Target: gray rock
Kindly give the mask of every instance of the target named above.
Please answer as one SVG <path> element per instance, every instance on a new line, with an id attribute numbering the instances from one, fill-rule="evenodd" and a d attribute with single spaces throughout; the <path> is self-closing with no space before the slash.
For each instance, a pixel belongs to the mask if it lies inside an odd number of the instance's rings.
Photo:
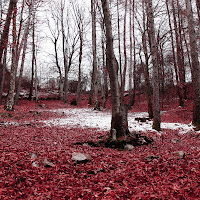
<path id="1" fill-rule="evenodd" d="M 89 161 L 91 159 L 89 155 L 85 154 L 79 153 L 74 152 L 72 155 L 72 160 L 76 162 L 80 162 L 83 163 Z"/>
<path id="2" fill-rule="evenodd" d="M 32 164 L 33 167 L 38 167 L 39 165 L 40 164 L 36 161 L 32 162 Z"/>
<path id="3" fill-rule="evenodd" d="M 130 144 L 126 144 L 124 147 L 125 150 L 133 150 L 134 148 L 134 146 Z"/>
<path id="4" fill-rule="evenodd" d="M 177 158 L 181 158 L 181 159 L 185 157 L 185 153 L 182 151 L 178 151 L 176 152 L 172 152 L 173 156 Z"/>
<path id="5" fill-rule="evenodd" d="M 180 139 L 174 138 L 170 140 L 172 143 L 177 144 L 175 143 L 180 143 L 182 141 Z"/>
<path id="6" fill-rule="evenodd" d="M 55 165 L 53 163 L 49 161 L 45 158 L 43 162 L 44 167 L 53 167 Z"/>

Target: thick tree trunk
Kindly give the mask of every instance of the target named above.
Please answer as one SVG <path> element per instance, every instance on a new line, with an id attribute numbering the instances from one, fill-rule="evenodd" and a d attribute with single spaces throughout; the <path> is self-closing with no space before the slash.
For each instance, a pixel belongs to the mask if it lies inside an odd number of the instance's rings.
<path id="1" fill-rule="evenodd" d="M 160 110 L 160 98 L 159 89 L 159 85 L 158 68 L 159 70 L 158 61 L 158 55 L 157 57 L 158 48 L 155 37 L 155 32 L 154 17 L 152 4 L 152 0 L 146 0 L 146 6 L 148 19 L 150 38 L 151 44 L 150 48 L 151 52 L 153 67 L 153 117 L 154 115 L 153 122 L 153 129 L 158 130 L 158 131 L 161 130 L 160 123 L 161 123 Z"/>
<path id="2" fill-rule="evenodd" d="M 115 56 L 113 48 L 113 39 L 112 32 L 111 19 L 108 2 L 107 0 L 101 0 L 104 16 L 104 21 L 106 29 L 106 63 L 109 74 L 111 88 L 112 104 L 112 111 L 111 130 L 111 134 L 116 133 L 116 135 L 117 139 L 122 137 L 126 135 L 128 131 L 127 116 L 126 114 L 123 114 L 124 108 L 121 103 L 120 96 L 120 90 L 118 78 L 118 63 Z"/>
<path id="3" fill-rule="evenodd" d="M 16 22 L 17 8 L 15 3 L 14 7 L 13 18 L 13 29 L 12 34 L 13 38 L 12 49 L 12 60 L 10 76 L 10 82 L 8 94 L 4 108 L 5 110 L 9 111 L 13 111 L 14 109 L 14 94 L 15 88 L 16 72 L 16 66 L 17 68 L 16 61 L 17 54 L 16 51 L 17 40 L 16 29 Z"/>
<path id="4" fill-rule="evenodd" d="M 0 41 L 0 83 L 4 84 L 2 82 L 3 76 L 2 78 L 3 74 L 3 63 L 2 59 L 4 51 L 7 51 L 8 41 L 9 30 L 12 17 L 12 15 L 15 5 L 16 7 L 17 1 L 18 0 L 10 0 L 8 9 L 7 14 L 7 15 L 4 26 Z"/>
<path id="5" fill-rule="evenodd" d="M 192 63 L 192 79 L 194 95 L 193 112 L 193 124 L 198 128 L 196 129 L 200 130 L 200 64 L 198 58 L 199 57 L 198 54 L 197 43 L 195 30 L 194 25 L 193 11 L 192 10 L 191 1 L 189 0 L 185 0 L 186 6 L 187 16 L 188 22 L 188 26 L 190 42 L 191 55 Z"/>
<path id="6" fill-rule="evenodd" d="M 10 1 L 9 5 L 6 19 L 5 24 L 3 30 L 3 32 L 1 36 L 0 45 L 1 49 L 0 47 L 0 63 L 3 55 L 3 53 L 4 49 L 7 47 L 8 43 L 8 38 L 10 23 L 12 18 L 12 14 L 15 7 L 17 3 L 17 0 L 10 0 Z"/>

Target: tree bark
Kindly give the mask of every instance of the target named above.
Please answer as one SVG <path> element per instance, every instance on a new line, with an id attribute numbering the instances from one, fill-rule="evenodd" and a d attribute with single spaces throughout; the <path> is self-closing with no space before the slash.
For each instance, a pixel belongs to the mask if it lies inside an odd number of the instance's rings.
<path id="1" fill-rule="evenodd" d="M 17 42 L 16 27 L 16 22 L 17 8 L 17 4 L 15 4 L 13 10 L 14 8 L 13 17 L 13 27 L 12 34 L 13 38 L 12 49 L 12 60 L 11 67 L 10 78 L 10 82 L 8 94 L 4 108 L 5 110 L 9 111 L 13 111 L 14 109 L 14 93 L 15 89 L 16 71 L 17 66 L 16 63 L 17 54 L 16 49 Z"/>
<path id="2" fill-rule="evenodd" d="M 150 47 L 152 59 L 153 67 L 153 117 L 154 115 L 153 122 L 153 129 L 157 130 L 157 131 L 161 130 L 160 123 L 161 123 L 160 110 L 160 100 L 159 85 L 158 68 L 159 70 L 158 61 L 158 55 L 157 57 L 158 48 L 155 37 L 155 32 L 154 17 L 152 4 L 152 0 L 146 0 L 146 7 L 148 19 L 149 30 L 150 36 L 150 40 L 151 44 Z"/>
<path id="3" fill-rule="evenodd" d="M 106 29 L 106 65 L 108 70 L 110 81 L 111 87 L 112 107 L 111 131 L 111 136 L 113 132 L 116 132 L 116 135 L 117 139 L 118 139 L 126 135 L 128 131 L 127 116 L 125 113 L 123 116 L 124 107 L 121 102 L 120 97 L 120 90 L 118 78 L 118 63 L 115 56 L 113 48 L 113 37 L 112 32 L 111 19 L 109 7 L 108 2 L 107 0 L 101 0 L 104 16 L 104 21 Z"/>
<path id="4" fill-rule="evenodd" d="M 100 109 L 99 105 L 98 94 L 98 77 L 97 62 L 97 58 L 96 53 L 97 55 L 96 47 L 97 49 L 96 40 L 96 7 L 95 9 L 96 5 L 96 0 L 91 0 L 91 6 L 92 22 L 92 44 L 93 60 L 93 79 L 94 95 L 94 99 L 95 103 L 94 108 L 95 110 L 99 110 Z"/>
<path id="5" fill-rule="evenodd" d="M 81 70 L 82 57 L 83 49 L 83 25 L 81 24 L 79 24 L 79 35 L 80 45 L 79 50 L 80 48 L 79 53 L 79 59 L 78 74 L 78 82 L 77 89 L 76 102 L 78 106 L 80 98 L 81 90 L 81 73 L 82 75 Z"/>
<path id="6" fill-rule="evenodd" d="M 200 113 L 199 115 L 200 109 L 200 64 L 198 58 L 198 52 L 197 45 L 196 34 L 194 26 L 195 22 L 194 24 L 193 12 L 192 10 L 191 1 L 189 0 L 185 0 L 186 6 L 187 18 L 188 22 L 188 26 L 190 42 L 191 55 L 192 65 L 192 74 L 193 92 L 193 100 L 194 98 L 193 107 L 193 124 L 198 128 L 196 129 L 200 130 Z"/>
<path id="7" fill-rule="evenodd" d="M 178 32 L 177 21 L 175 10 L 175 5 L 173 4 L 175 4 L 174 0 L 172 0 L 172 7 L 174 22 L 174 26 L 176 42 L 176 47 L 177 51 L 176 53 L 177 63 L 179 71 L 179 82 L 177 86 L 179 90 L 179 105 L 183 107 L 184 105 L 183 95 L 183 91 L 181 86 L 183 83 L 183 77 L 181 72 L 183 67 L 185 67 L 181 65 L 183 65 L 181 49 L 179 36 Z"/>

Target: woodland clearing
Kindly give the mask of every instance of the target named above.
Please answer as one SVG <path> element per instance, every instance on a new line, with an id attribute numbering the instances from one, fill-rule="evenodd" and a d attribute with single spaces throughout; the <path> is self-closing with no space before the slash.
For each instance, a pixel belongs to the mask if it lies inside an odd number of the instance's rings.
<path id="1" fill-rule="evenodd" d="M 97 141 L 101 137 L 108 133 L 110 126 L 110 108 L 100 111 L 95 111 L 85 103 L 77 107 L 54 100 L 50 101 L 41 101 L 38 103 L 21 100 L 13 113 L 4 111 L 3 106 L 0 107 L 0 199 L 200 199 L 200 131 L 195 131 L 191 123 L 192 117 L 191 102 L 187 100 L 185 108 L 178 107 L 174 105 L 164 107 L 161 114 L 162 120 L 162 131 L 158 132 L 151 129 L 152 121 L 141 122 L 134 119 L 138 117 L 147 117 L 146 106 L 142 103 L 135 105 L 129 113 L 129 128 L 131 132 L 139 132 L 154 139 L 153 144 L 136 147 L 130 151 L 99 147 L 93 147 L 87 144 L 87 141 Z M 90 158 L 87 162 L 75 162 L 72 158 L 73 152 L 85 154 Z"/>

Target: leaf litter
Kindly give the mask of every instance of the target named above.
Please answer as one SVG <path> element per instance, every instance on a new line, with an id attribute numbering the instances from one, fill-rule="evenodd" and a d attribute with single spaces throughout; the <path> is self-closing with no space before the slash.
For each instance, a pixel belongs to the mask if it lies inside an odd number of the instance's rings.
<path id="1" fill-rule="evenodd" d="M 63 104 L 57 104 L 57 110 L 54 102 L 41 109 L 34 104 L 28 104 L 17 107 L 13 115 L 17 115 L 18 119 L 13 117 L 7 119 L 3 118 L 0 120 L 6 123 L 0 123 L 0 199 L 200 199 L 200 133 L 193 130 L 193 128 L 190 123 L 176 120 L 173 123 L 170 116 L 170 124 L 166 119 L 162 124 L 162 132 L 157 132 L 151 129 L 152 121 L 140 122 L 135 120 L 136 117 L 147 117 L 147 113 L 133 113 L 132 110 L 129 114 L 129 126 L 131 131 L 139 132 L 143 134 L 154 138 L 154 143 L 147 146 L 135 147 L 130 150 L 119 150 L 101 147 L 92 147 L 89 145 L 75 145 L 77 142 L 86 144 L 85 141 L 97 141 L 101 136 L 105 136 L 109 129 L 111 116 L 109 110 L 101 111 L 92 111 L 92 108 L 79 108 L 67 107 Z M 90 158 L 85 162 L 75 162 L 72 158 L 72 156 L 82 155 L 78 158 Z M 34 110 L 38 112 L 33 115 L 29 110 Z M 167 111 L 163 114 L 168 115 Z M 0 112 L 4 112 L 2 108 Z"/>

